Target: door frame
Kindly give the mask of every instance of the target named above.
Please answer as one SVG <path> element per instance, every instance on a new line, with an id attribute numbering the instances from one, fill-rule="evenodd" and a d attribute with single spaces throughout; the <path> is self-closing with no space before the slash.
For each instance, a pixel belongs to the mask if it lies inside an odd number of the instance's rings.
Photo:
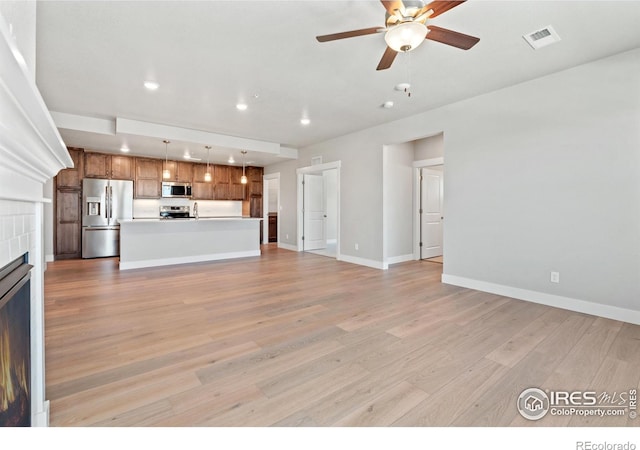
<path id="1" fill-rule="evenodd" d="M 337 198 L 337 218 L 336 259 L 340 260 L 340 238 L 341 234 L 340 225 L 340 205 L 341 195 L 340 191 L 341 169 L 341 160 L 330 162 L 296 169 L 297 179 L 297 251 L 304 251 L 304 243 L 302 238 L 304 229 L 303 202 L 303 178 L 305 174 L 321 174 L 328 170 L 337 169 L 337 175 L 336 192 Z"/>
<path id="2" fill-rule="evenodd" d="M 413 194 L 414 202 L 413 214 L 414 226 L 413 249 L 414 247 L 414 260 L 420 260 L 420 231 L 421 227 L 419 210 L 420 208 L 420 198 L 421 194 L 420 187 L 420 169 L 436 166 L 444 165 L 444 157 L 438 157 L 436 158 L 426 159 L 413 162 L 414 178 Z M 443 225 L 443 236 L 444 234 L 444 223 Z"/>
<path id="3" fill-rule="evenodd" d="M 280 172 L 269 174 L 263 175 L 263 244 L 268 244 L 269 242 L 268 230 L 269 226 L 269 210 L 269 180 L 278 180 L 277 199 L 277 211 L 278 215 L 277 228 L 277 239 L 276 243 L 280 244 L 280 228 L 281 224 L 280 215 L 281 206 L 280 177 Z"/>

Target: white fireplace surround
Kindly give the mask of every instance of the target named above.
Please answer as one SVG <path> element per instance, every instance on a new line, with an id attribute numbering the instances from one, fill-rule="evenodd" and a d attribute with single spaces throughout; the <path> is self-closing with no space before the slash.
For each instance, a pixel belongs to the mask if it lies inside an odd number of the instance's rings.
<path id="1" fill-rule="evenodd" d="M 28 68 L 3 16 L 0 15 L 0 107 L 0 268 L 25 252 L 29 251 L 29 263 L 33 265 L 31 276 L 31 405 L 33 426 L 48 426 L 48 402 L 45 397 L 44 316 L 44 279 L 43 205 L 52 201 L 43 196 L 44 185 L 63 168 L 72 167 L 73 163 L 35 84 L 33 73 Z"/>

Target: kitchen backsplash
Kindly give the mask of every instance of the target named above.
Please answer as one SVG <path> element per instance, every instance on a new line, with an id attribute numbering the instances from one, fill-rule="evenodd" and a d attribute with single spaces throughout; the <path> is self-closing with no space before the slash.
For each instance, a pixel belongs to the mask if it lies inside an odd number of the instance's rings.
<path id="1" fill-rule="evenodd" d="M 158 218 L 160 206 L 182 206 L 189 205 L 193 214 L 193 206 L 196 201 L 187 199 L 173 198 L 166 198 L 164 199 L 134 199 L 133 206 L 133 215 L 134 219 L 149 218 Z M 242 201 L 222 201 L 198 200 L 198 205 L 199 217 L 242 216 Z"/>

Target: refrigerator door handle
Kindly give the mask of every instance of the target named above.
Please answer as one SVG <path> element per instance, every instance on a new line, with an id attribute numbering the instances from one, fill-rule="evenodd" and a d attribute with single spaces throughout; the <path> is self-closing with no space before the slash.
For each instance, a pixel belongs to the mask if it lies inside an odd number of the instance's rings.
<path id="1" fill-rule="evenodd" d="M 109 190 L 109 223 L 111 226 L 111 220 L 113 216 L 113 212 L 112 207 L 113 209 L 113 192 L 112 187 L 110 184 L 108 188 Z"/>
<path id="2" fill-rule="evenodd" d="M 111 214 L 111 203 L 110 190 L 110 186 L 108 185 L 106 186 L 105 187 L 105 217 L 108 224 Z"/>

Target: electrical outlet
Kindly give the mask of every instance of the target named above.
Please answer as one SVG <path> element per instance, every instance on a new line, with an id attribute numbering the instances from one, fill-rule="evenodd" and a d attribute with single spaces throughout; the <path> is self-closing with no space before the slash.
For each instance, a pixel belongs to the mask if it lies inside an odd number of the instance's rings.
<path id="1" fill-rule="evenodd" d="M 359 250 L 359 244 L 357 243 L 355 243 L 355 250 Z"/>
<path id="2" fill-rule="evenodd" d="M 286 234 L 286 238 L 288 241 L 289 238 L 289 234 Z"/>
<path id="3" fill-rule="evenodd" d="M 558 272 L 552 271 L 550 274 L 550 282 L 555 283 L 559 283 L 560 281 L 560 273 Z"/>

